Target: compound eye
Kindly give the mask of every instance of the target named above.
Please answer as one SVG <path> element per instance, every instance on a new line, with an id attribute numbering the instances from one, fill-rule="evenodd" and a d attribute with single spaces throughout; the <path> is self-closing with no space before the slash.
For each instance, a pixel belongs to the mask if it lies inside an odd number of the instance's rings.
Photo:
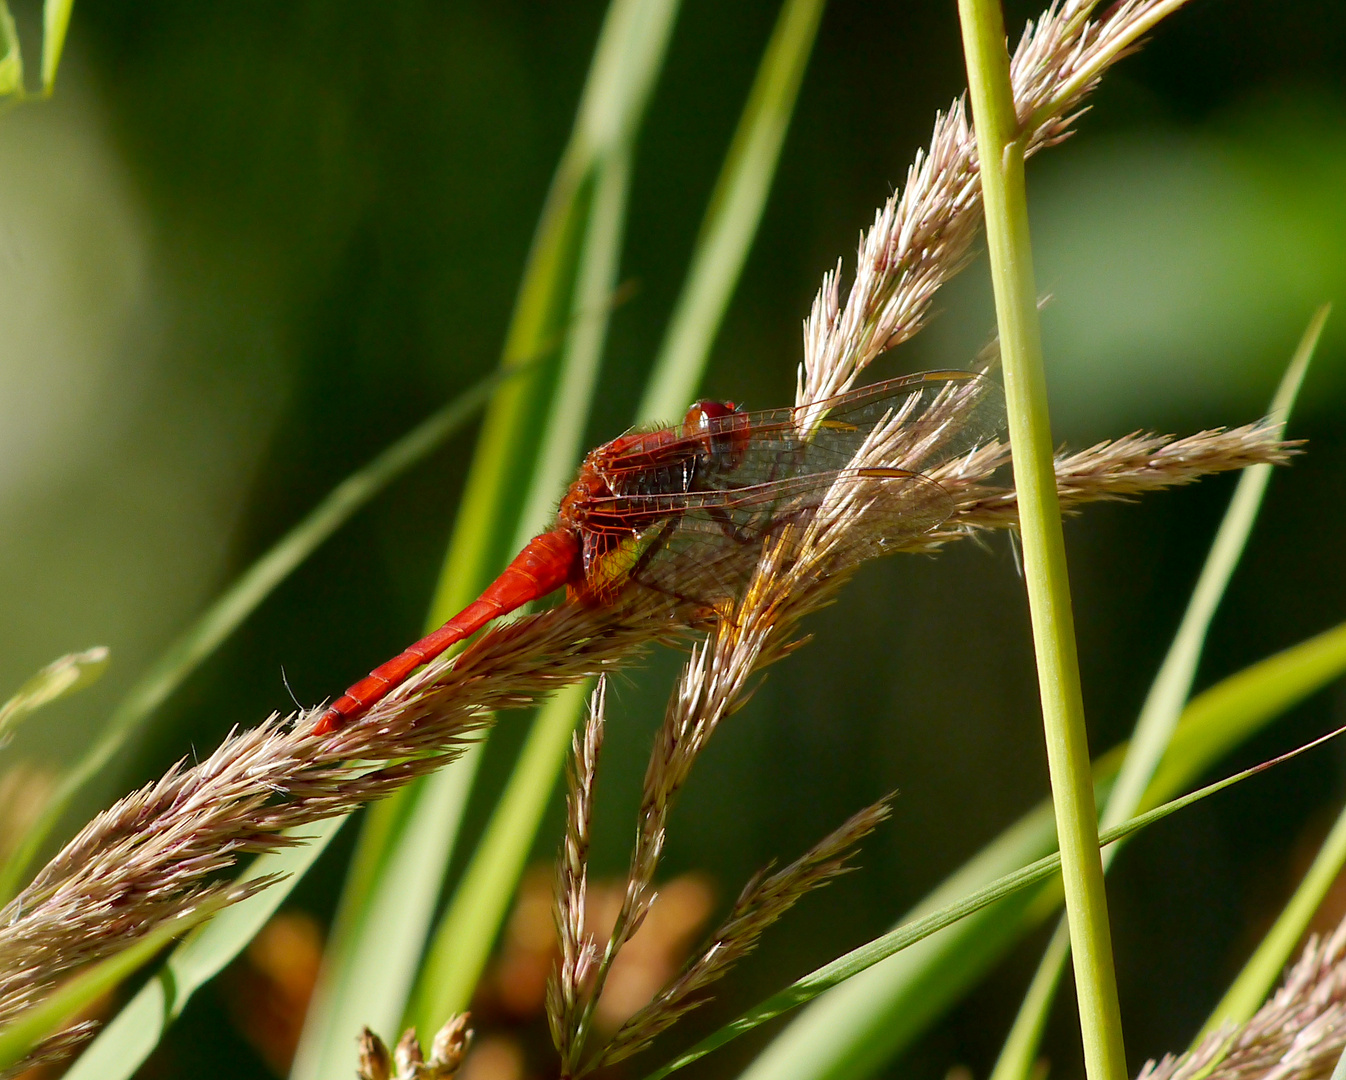
<path id="1" fill-rule="evenodd" d="M 736 403 L 707 400 L 703 400 L 695 403 L 689 408 L 684 421 L 689 429 L 705 431 L 712 421 L 734 414 L 739 411 Z"/>

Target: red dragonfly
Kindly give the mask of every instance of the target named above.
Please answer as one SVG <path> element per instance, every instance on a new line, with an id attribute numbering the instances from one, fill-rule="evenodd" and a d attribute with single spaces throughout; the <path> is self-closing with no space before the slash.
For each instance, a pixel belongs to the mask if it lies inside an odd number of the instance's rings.
<path id="1" fill-rule="evenodd" d="M 920 373 L 855 389 L 812 406 L 745 413 L 733 402 L 697 401 L 678 425 L 634 429 L 588 453 L 560 503 L 554 528 L 532 539 L 479 598 L 439 628 L 353 685 L 320 716 L 313 733 L 326 734 L 359 717 L 418 668 L 493 620 L 565 586 L 571 599 L 596 605 L 611 604 L 626 588 L 643 587 L 686 602 L 710 606 L 736 595 L 749 580 L 766 542 L 809 522 L 835 483 L 880 480 L 884 497 L 867 510 L 865 536 L 857 542 L 878 549 L 921 535 L 942 523 L 953 510 L 949 494 L 920 472 L 964 454 L 1000 430 L 1003 420 L 998 389 L 982 376 L 962 370 Z M 876 426 L 898 420 L 910 468 L 854 468 L 851 461 Z"/>

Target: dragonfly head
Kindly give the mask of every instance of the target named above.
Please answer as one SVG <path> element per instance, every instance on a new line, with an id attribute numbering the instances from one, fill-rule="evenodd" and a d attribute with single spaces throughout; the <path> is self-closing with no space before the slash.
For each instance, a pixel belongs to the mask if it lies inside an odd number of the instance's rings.
<path id="1" fill-rule="evenodd" d="M 740 408 L 736 403 L 729 401 L 700 400 L 691 405 L 684 418 L 684 424 L 688 430 L 708 430 L 712 425 L 712 421 L 741 412 Z"/>
<path id="2" fill-rule="evenodd" d="M 737 404 L 731 401 L 700 400 L 694 403 L 685 415 L 682 429 L 685 435 L 697 438 L 706 453 L 723 457 L 727 463 L 737 458 L 750 434 L 747 425 L 747 416 Z"/>

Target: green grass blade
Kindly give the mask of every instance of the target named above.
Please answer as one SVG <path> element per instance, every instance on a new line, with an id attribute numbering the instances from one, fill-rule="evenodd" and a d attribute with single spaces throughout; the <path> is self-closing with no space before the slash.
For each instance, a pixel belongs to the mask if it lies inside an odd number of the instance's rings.
<path id="1" fill-rule="evenodd" d="M 589 687 L 580 683 L 558 693 L 542 709 L 460 885 L 440 924 L 426 961 L 418 991 L 404 1024 L 431 1033 L 454 1011 L 460 1011 L 471 996 L 497 936 L 502 919 L 532 846 L 531 842 L 551 794 Z"/>
<path id="2" fill-rule="evenodd" d="M 695 395 L 711 348 L 757 232 L 826 0 L 786 0 L 778 17 L 701 224 L 684 287 L 672 315 L 635 422 L 675 418 Z"/>
<path id="3" fill-rule="evenodd" d="M 426 940 L 433 903 L 439 894 L 482 748 L 476 746 L 453 767 L 418 782 L 370 812 L 365 829 L 373 839 L 362 843 L 342 900 L 343 909 L 364 914 L 341 925 L 330 946 L 323 977 L 330 994 L 320 1007 L 310 1010 L 302 1043 L 313 1051 L 302 1055 L 290 1074 L 298 1080 L 315 1080 L 349 1069 L 352 1017 L 374 1025 L 380 1015 L 399 1019 Z M 602 256 L 581 242 L 586 233 L 591 240 L 605 209 L 595 199 L 616 200 L 618 223 L 625 217 L 625 186 L 602 181 L 603 166 L 623 168 L 613 157 L 631 144 L 659 72 L 677 8 L 677 0 L 612 0 L 605 19 L 571 137 L 544 207 L 505 344 L 504 364 L 535 351 L 568 325 L 565 368 L 584 363 L 576 349 L 601 349 L 612 287 L 593 303 L 577 305 L 580 287 L 598 279 Z M 487 415 L 428 622 L 435 627 L 466 605 L 485 585 L 518 534 L 531 535 L 518 492 L 532 486 L 529 477 L 556 464 L 542 459 L 541 428 L 561 434 L 564 423 L 583 431 L 588 405 L 552 424 L 544 421 L 543 379 L 519 380 L 513 393 L 501 394 Z M 602 242 L 615 248 L 608 257 L 615 268 L 621 231 L 609 215 Z M 342 958 L 380 957 L 376 970 L 348 968 Z M 393 864 L 417 869 L 399 881 L 379 870 Z M 564 388 L 568 372 L 551 381 Z M 418 918 L 405 916 L 408 902 Z M 389 825 L 404 818 L 404 828 Z M 584 250 L 591 259 L 581 267 Z"/>
<path id="4" fill-rule="evenodd" d="M 759 222 L 823 6 L 820 0 L 790 0 L 781 12 L 711 200 L 689 272 L 638 420 L 644 418 L 653 399 L 670 415 L 681 409 L 694 391 Z M 408 1019 L 424 1034 L 435 1030 L 448 1014 L 464 1008 L 494 941 L 562 763 L 570 736 L 588 691 L 581 685 L 563 695 L 537 715 L 525 752 L 510 779 L 485 834 L 434 937 L 426 968 Z M 616 282 L 616 266 L 605 261 L 619 249 L 621 218 L 603 213 L 605 185 L 625 184 L 629 161 L 605 170 L 599 185 L 586 248 L 599 254 L 580 271 L 574 311 L 574 348 L 580 362 L 566 367 L 515 547 L 542 527 L 581 450 L 582 425 L 574 420 L 588 415 L 603 326 L 590 327 Z"/>
<path id="5" fill-rule="evenodd" d="M 1143 704 L 1125 760 L 1101 818 L 1100 826 L 1105 828 L 1129 817 L 1135 810 L 1169 744 L 1194 679 L 1211 622 L 1245 548 L 1270 481 L 1273 465 L 1260 465 L 1245 469 L 1220 525 L 1178 629 Z M 1039 1043 L 1069 949 L 1069 934 L 1062 923 L 1052 937 L 993 1070 L 990 1080 L 1028 1080 L 1033 1071 Z M 1277 426 L 1277 436 L 1282 435 L 1331 307 L 1323 306 L 1311 319 L 1272 401 L 1269 414 Z M 1103 862 L 1106 873 L 1117 848 L 1104 853 Z"/>
<path id="6" fill-rule="evenodd" d="M 190 929 L 219 910 L 224 901 L 218 899 L 203 903 L 194 911 L 163 923 L 134 943 L 116 954 L 80 972 L 35 1006 L 21 1014 L 0 1032 L 0 1069 L 6 1069 L 18 1062 L 45 1039 L 57 1033 L 83 1010 L 149 961 L 174 938 Z"/>
<path id="7" fill-rule="evenodd" d="M 646 1080 L 659 1080 L 722 1045 L 785 1012 L 803 1004 L 957 922 L 1057 873 L 1061 866 L 1060 853 L 1050 853 L 925 916 L 904 925 L 849 952 L 800 979 L 703 1040 L 686 1053 L 648 1076 Z M 1100 833 L 1100 846 L 1109 846 L 1176 812 L 1311 749 L 1346 732 L 1344 727 L 1293 751 L 1206 786 Z"/>
<path id="8" fill-rule="evenodd" d="M 373 887 L 346 889 L 309 1011 L 322 1018 L 322 1024 L 307 1023 L 291 1069 L 291 1076 L 329 1076 L 350 1073 L 355 1037 L 365 1024 L 382 1031 L 395 1031 L 411 988 L 451 848 L 446 842 L 446 823 L 459 820 L 466 789 L 455 785 L 421 785 L 396 804 L 398 815 L 376 819 L 387 834 L 367 829 L 361 834 L 361 846 L 374 852 L 352 862 L 361 872 L 374 874 Z"/>
<path id="9" fill-rule="evenodd" d="M 1195 696 L 1185 709 L 1168 750 L 1140 805 L 1142 809 L 1156 804 L 1182 788 L 1225 753 L 1234 748 L 1309 695 L 1331 683 L 1346 671 L 1346 622 L 1254 664 Z"/>
<path id="10" fill-rule="evenodd" d="M 261 892 L 231 906 L 176 947 L 161 970 L 122 1009 L 64 1075 L 69 1080 L 128 1080 L 156 1047 L 168 1025 L 179 1016 L 196 990 L 216 975 L 242 951 L 272 915 L 345 823 L 347 817 L 336 817 L 297 830 L 291 835 L 305 839 L 303 844 L 257 857 L 240 877 L 240 882 L 279 875 L 280 879 Z"/>
<path id="11" fill-rule="evenodd" d="M 525 746 L 455 892 L 434 933 L 409 1013 L 428 1039 L 449 1014 L 465 1009 L 502 923 L 552 789 L 585 694 L 584 686 L 569 688 L 537 712 Z M 563 361 L 532 479 L 511 547 L 517 549 L 549 525 L 557 495 L 579 461 L 607 332 L 610 301 L 616 287 L 628 203 L 633 131 L 624 131 L 621 140 L 596 162 L 592 202 L 579 262 Z"/>
<path id="12" fill-rule="evenodd" d="M 67 654 L 48 664 L 23 683 L 13 696 L 0 706 L 0 746 L 9 737 L 26 716 L 38 709 L 97 681 L 105 671 L 109 657 L 109 649 L 99 646 L 81 652 Z"/>
<path id="13" fill-rule="evenodd" d="M 1035 1064 L 1040 1043 L 1070 952 L 1069 926 L 1065 919 L 1060 918 L 1032 979 L 991 1074 L 990 1080 L 1010 1080 L 1021 1077 L 1027 1080 Z M 1105 852 L 1105 859 L 1116 850 Z"/>
<path id="14" fill-rule="evenodd" d="M 550 527 L 558 496 L 572 477 L 583 450 L 585 431 L 592 407 L 608 329 L 611 300 L 617 286 L 629 197 L 632 146 L 625 143 L 615 147 L 597 164 L 592 205 L 580 258 L 570 322 L 558 382 L 512 546 L 520 550 L 532 536 Z"/>
<path id="15" fill-rule="evenodd" d="M 1024 892 L 976 915 L 887 960 L 813 1002 L 775 1038 L 741 1076 L 741 1080 L 853 1080 L 873 1074 L 909 1045 L 1024 934 L 1053 912 L 1060 902 L 1047 885 L 1038 897 Z M 1223 756 L 1289 708 L 1346 673 L 1346 627 L 1346 622 L 1254 665 L 1203 692 L 1189 703 L 1142 805 L 1152 807 L 1181 790 Z M 922 917 L 1012 869 L 1044 854 L 1055 843 L 1050 806 L 1041 805 L 1020 820 L 942 884 L 903 920 Z M 1124 746 L 1105 754 L 1095 765 L 1095 784 L 1103 798 L 1123 759 Z"/>
<path id="16" fill-rule="evenodd" d="M 50 95 L 54 88 L 54 83 L 63 51 L 74 0 L 44 0 L 43 11 L 43 28 L 44 32 L 41 71 L 44 95 Z"/>
<path id="17" fill-rule="evenodd" d="M 1341 813 L 1296 891 L 1203 1027 L 1196 1041 L 1200 1041 L 1227 1023 L 1245 1024 L 1263 1003 L 1282 975 L 1293 951 L 1329 889 L 1346 863 L 1346 808 Z"/>
<path id="18" fill-rule="evenodd" d="M 1101 819 L 1104 828 L 1132 816 L 1163 757 L 1191 689 L 1211 621 L 1245 549 L 1273 471 L 1273 465 L 1256 465 L 1244 470 L 1219 527 L 1176 635 L 1141 709 L 1129 752 Z M 1275 423 L 1278 437 L 1282 435 L 1330 309 L 1324 306 L 1312 318 L 1283 377 L 1269 412 Z"/>
<path id="19" fill-rule="evenodd" d="M 0 871 L 0 901 L 8 901 L 18 889 L 26 869 L 80 789 L 103 769 L 139 730 L 158 707 L 207 659 L 299 564 L 394 479 L 428 455 L 476 412 L 502 382 L 529 366 L 525 364 L 482 380 L 450 402 L 337 486 L 317 507 L 251 566 L 165 652 L 133 686 L 83 757 L 66 773 L 40 815 Z"/>
<path id="20" fill-rule="evenodd" d="M 5 0 L 0 0 L 0 97 L 15 94 L 22 98 L 23 92 L 23 69 L 21 49 L 14 20 Z"/>

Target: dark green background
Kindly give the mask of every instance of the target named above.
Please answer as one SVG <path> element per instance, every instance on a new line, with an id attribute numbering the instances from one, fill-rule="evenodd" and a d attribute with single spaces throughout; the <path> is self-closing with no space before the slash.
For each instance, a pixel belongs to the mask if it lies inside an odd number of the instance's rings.
<path id="1" fill-rule="evenodd" d="M 572 119 L 603 9 L 600 3 L 115 3 L 80 0 L 55 100 L 0 116 L 0 693 L 57 654 L 97 642 L 113 647 L 112 673 L 17 741 L 10 753 L 56 765 L 77 751 L 131 680 L 216 592 L 349 472 L 495 364 L 539 206 Z M 1314 306 L 1346 299 L 1346 15 L 1338 4 L 1197 1 L 1107 79 L 1077 137 L 1029 167 L 1039 287 L 1056 298 L 1044 317 L 1057 438 L 1077 446 L 1142 427 L 1181 432 L 1257 417 Z M 1004 537 L 872 566 L 808 627 L 817 640 L 777 670 L 709 748 L 674 819 L 667 870 L 707 869 L 727 899 L 768 858 L 791 858 L 861 805 L 896 787 L 896 815 L 865 847 L 862 871 L 803 904 L 677 1039 L 721 1021 L 797 974 L 874 935 L 1047 790 L 1022 587 Z M 964 79 L 953 4 L 836 2 L 827 12 L 763 223 L 712 359 L 704 390 L 761 408 L 791 399 L 801 323 L 823 272 L 846 256 Z M 1185 1045 L 1283 899 L 1340 797 L 1343 751 L 1330 746 L 1154 829 L 1120 859 L 1110 889 L 1130 1063 Z M 103 800 L 290 702 L 281 673 L 303 703 L 328 697 L 418 633 L 476 434 L 468 430 L 363 513 L 292 578 L 167 708 L 139 756 L 97 794 Z M 640 143 L 622 277 L 636 288 L 614 319 L 590 441 L 610 438 L 627 424 L 682 276 L 701 213 L 776 11 L 773 3 L 686 1 Z M 1085 690 L 1095 750 L 1124 738 L 1178 619 L 1232 484 L 1227 477 L 1131 506 L 1094 507 L 1067 526 Z M 1292 426 L 1309 451 L 1281 474 L 1212 633 L 1201 686 L 1339 621 L 1346 612 L 1346 430 L 1340 305 Z M 646 749 L 677 661 L 664 655 L 613 687 L 595 872 L 621 870 Z M 988 1070 L 1041 946 L 1027 943 L 889 1074 L 937 1080 L 953 1063 Z M 874 373 L 966 364 L 993 327 L 984 259 L 940 298 L 938 321 Z M 155 1075 L 263 1075 L 206 991 L 153 1063 Z M 1346 720 L 1341 690 L 1321 694 L 1220 768 L 1249 763 Z M 1057 1077 L 1079 1076 L 1076 1022 L 1060 1003 L 1046 1045 Z M 296 892 L 296 903 L 329 915 L 345 846 Z M 483 778 L 498 783 L 523 719 L 505 716 Z M 697 1074 L 728 1077 L 757 1044 L 744 1039 Z M 554 813 L 536 856 L 549 857 L 560 820 Z M 18 9 L 26 42 L 35 42 L 33 11 Z M 1014 5 L 1012 36 L 1031 9 Z"/>

